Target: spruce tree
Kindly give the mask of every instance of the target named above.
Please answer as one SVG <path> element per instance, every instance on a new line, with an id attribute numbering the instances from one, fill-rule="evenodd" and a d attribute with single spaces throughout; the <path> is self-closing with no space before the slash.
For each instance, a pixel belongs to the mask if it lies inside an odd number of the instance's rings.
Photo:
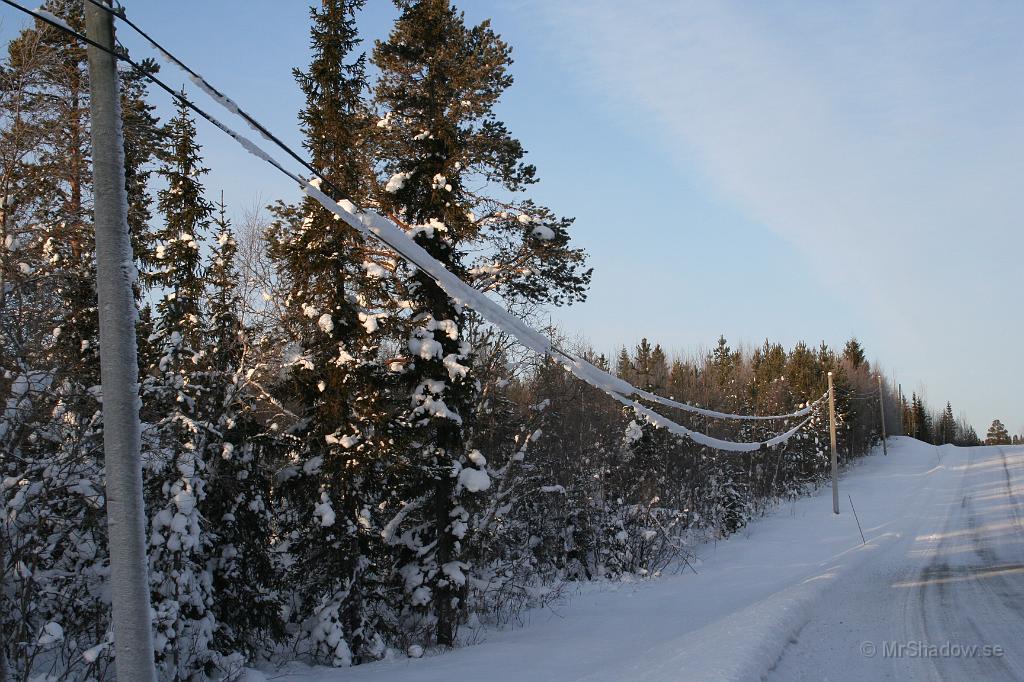
<path id="1" fill-rule="evenodd" d="M 792 404 L 789 387 L 785 380 L 786 353 L 781 344 L 771 343 L 766 339 L 762 347 L 756 350 L 751 362 L 753 373 L 751 380 L 751 390 L 754 403 L 758 412 L 764 414 L 778 413 L 788 411 Z"/>
<path id="2" fill-rule="evenodd" d="M 956 444 L 960 446 L 976 446 L 981 444 L 981 441 L 972 425 L 962 419 L 958 421 L 958 440 Z"/>
<path id="3" fill-rule="evenodd" d="M 210 367 L 223 371 L 237 369 L 240 365 L 245 344 L 245 331 L 241 320 L 242 299 L 237 289 L 238 273 L 235 263 L 238 247 L 234 231 L 227 216 L 222 192 L 221 200 L 215 207 L 216 213 L 212 220 L 214 231 L 210 257 L 205 267 L 203 280 L 204 288 L 204 310 L 207 327 L 204 331 L 208 344 L 207 359 Z"/>
<path id="4" fill-rule="evenodd" d="M 660 344 L 656 344 L 651 353 L 650 365 L 651 385 L 652 390 L 662 392 L 666 390 L 668 383 L 669 367 L 667 357 L 663 349 Z"/>
<path id="5" fill-rule="evenodd" d="M 899 398 L 900 423 L 903 434 L 913 437 L 913 416 L 911 407 L 911 403 L 907 401 L 906 397 L 901 393 Z"/>
<path id="6" fill-rule="evenodd" d="M 273 442 L 256 414 L 258 406 L 247 382 L 248 368 L 244 366 L 248 341 L 240 317 L 241 297 L 237 289 L 238 273 L 234 263 L 237 246 L 222 197 L 213 224 L 215 233 L 204 274 L 205 352 L 201 365 L 202 381 L 207 388 L 206 403 L 207 418 L 214 428 L 207 446 L 208 488 L 199 512 L 217 528 L 217 543 L 212 559 L 214 602 L 212 607 L 218 627 L 213 645 L 225 657 L 240 651 L 250 657 L 271 652 L 271 645 L 282 638 L 280 583 L 271 553 L 274 524 L 268 460 Z"/>
<path id="7" fill-rule="evenodd" d="M 195 126 L 185 105 L 179 104 L 177 114 L 168 124 L 170 144 L 158 173 L 167 184 L 158 194 L 158 207 L 165 224 L 157 232 L 156 263 L 150 280 L 164 291 L 157 308 L 153 340 L 159 356 L 143 388 L 144 416 L 152 425 L 144 432 L 145 487 L 150 524 L 150 575 L 155 622 L 154 646 L 160 675 L 168 679 L 186 679 L 205 673 L 217 660 L 210 648 L 217 625 L 212 611 L 213 587 L 209 564 L 215 540 L 209 522 L 200 515 L 208 490 L 207 460 L 217 431 L 209 410 L 209 390 L 204 377 L 205 317 L 201 308 L 204 295 L 200 246 L 211 221 L 213 209 L 199 180 L 205 173 L 195 139 Z"/>
<path id="8" fill-rule="evenodd" d="M 393 255 L 365 244 L 358 234 L 312 199 L 297 206 L 277 205 L 277 220 L 270 234 L 270 252 L 287 289 L 281 344 L 286 350 L 284 379 L 274 391 L 296 416 L 282 431 L 281 447 L 288 465 L 282 486 L 282 547 L 291 561 L 288 579 L 297 596 L 289 616 L 299 631 L 300 644 L 317 662 L 341 666 L 381 657 L 396 625 L 388 616 L 393 572 L 383 531 L 397 501 L 388 495 L 391 470 L 400 465 L 392 456 L 397 435 L 389 387 L 392 373 L 384 364 L 394 311 L 391 302 Z M 307 70 L 294 72 L 306 100 L 300 116 L 311 161 L 331 183 L 322 188 L 359 205 L 367 205 L 373 171 L 369 160 L 374 127 L 364 96 L 367 87 L 364 56 L 355 54 L 359 41 L 354 20 L 363 0 L 325 0 L 319 9 L 311 9 L 313 59 Z"/>
<path id="9" fill-rule="evenodd" d="M 697 376 L 697 369 L 690 364 L 681 360 L 677 359 L 673 361 L 669 374 L 668 385 L 668 393 L 671 398 L 678 400 L 695 400 L 694 395 Z"/>
<path id="10" fill-rule="evenodd" d="M 816 368 L 815 358 L 813 353 L 804 341 L 799 341 L 790 352 L 786 362 L 786 379 L 795 397 L 802 400 L 815 399 L 825 390 Z"/>
<path id="11" fill-rule="evenodd" d="M 616 375 L 631 384 L 636 381 L 636 369 L 628 351 L 626 347 L 622 347 L 619 352 L 616 361 L 615 371 Z"/>
<path id="12" fill-rule="evenodd" d="M 958 437 L 957 430 L 957 423 L 952 411 L 951 405 L 948 401 L 937 425 L 935 442 L 939 445 L 956 442 Z"/>
<path id="13" fill-rule="evenodd" d="M 915 391 L 912 395 L 910 407 L 910 421 L 911 429 L 910 436 L 927 443 L 931 443 L 933 439 L 931 420 L 922 398 L 918 396 Z"/>
<path id="14" fill-rule="evenodd" d="M 738 371 L 741 364 L 741 356 L 739 352 L 731 350 L 723 334 L 719 339 L 716 346 L 707 360 L 713 382 L 713 388 L 718 397 L 717 407 L 730 411 L 741 411 L 742 398 L 738 389 L 739 376 Z"/>
<path id="15" fill-rule="evenodd" d="M 720 388 L 725 388 L 733 379 L 733 373 L 737 367 L 739 358 L 738 355 L 731 350 L 723 334 L 718 340 L 716 346 L 713 350 L 710 360 L 716 382 Z"/>
<path id="16" fill-rule="evenodd" d="M 653 386 L 653 368 L 652 359 L 653 349 L 647 338 L 642 338 L 635 350 L 633 363 L 635 370 L 638 387 L 649 391 Z"/>
<path id="17" fill-rule="evenodd" d="M 843 349 L 842 358 L 849 363 L 852 369 L 857 369 L 866 363 L 866 356 L 863 347 L 855 337 L 847 342 Z"/>
<path id="18" fill-rule="evenodd" d="M 400 221 L 419 245 L 456 275 L 513 303 L 561 303 L 581 298 L 589 279 L 580 251 L 567 246 L 570 221 L 531 201 L 514 199 L 535 180 L 535 168 L 523 163 L 524 149 L 495 116 L 494 107 L 512 81 L 510 49 L 488 25 L 466 26 L 463 15 L 443 0 L 397 0 L 401 15 L 387 40 L 376 45 L 373 60 L 381 72 L 374 95 L 385 116 L 379 123 L 384 180 L 377 199 L 383 211 Z M 438 644 L 454 645 L 460 611 L 464 612 L 469 588 L 463 544 L 474 540 L 466 535 L 466 520 L 490 484 L 485 455 L 469 446 L 478 389 L 466 310 L 454 302 L 424 273 L 416 270 L 407 278 L 412 330 L 407 336 L 408 362 L 402 377 L 413 407 L 408 414 L 417 444 L 407 454 L 411 466 L 405 488 L 408 499 L 425 498 L 417 517 L 423 521 L 407 549 L 402 570 L 409 608 L 430 622 Z M 471 261 L 469 253 L 483 254 Z"/>

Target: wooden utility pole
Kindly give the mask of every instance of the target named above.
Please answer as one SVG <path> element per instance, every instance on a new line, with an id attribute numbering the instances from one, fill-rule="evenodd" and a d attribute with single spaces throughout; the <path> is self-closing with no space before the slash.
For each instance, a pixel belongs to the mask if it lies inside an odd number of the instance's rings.
<path id="1" fill-rule="evenodd" d="M 137 312 L 133 294 L 134 260 L 129 237 L 116 59 L 110 54 L 91 45 L 88 49 L 94 193 L 94 211 L 104 443 L 112 615 L 116 677 L 123 681 L 151 682 L 155 679 L 146 555 L 145 522 L 140 451 L 139 391 L 136 337 Z M 90 39 L 110 50 L 114 49 L 112 15 L 103 9 L 85 2 L 86 32 Z"/>
<path id="2" fill-rule="evenodd" d="M 834 394 L 833 373 L 828 371 L 829 414 L 830 418 L 831 465 L 833 504 L 833 513 L 839 515 L 838 472 L 837 447 L 835 405 Z"/>
<path id="3" fill-rule="evenodd" d="M 902 392 L 902 385 L 898 384 L 899 405 L 900 431 L 900 435 L 907 435 L 904 420 L 904 411 L 905 403 L 904 396 Z"/>
<path id="4" fill-rule="evenodd" d="M 887 440 L 885 418 L 885 413 L 884 396 L 882 375 L 878 374 L 879 403 L 881 426 L 883 450 L 884 455 L 887 456 Z"/>

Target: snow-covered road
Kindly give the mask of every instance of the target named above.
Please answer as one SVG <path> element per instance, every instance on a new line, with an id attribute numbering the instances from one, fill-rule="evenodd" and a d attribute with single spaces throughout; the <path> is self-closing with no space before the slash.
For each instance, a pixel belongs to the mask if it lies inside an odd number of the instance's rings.
<path id="1" fill-rule="evenodd" d="M 768 680 L 1024 680 L 1024 448 L 986 447 L 966 450 L 943 448 L 941 458 L 950 473 L 922 492 L 903 520 L 904 530 L 898 540 L 883 547 L 872 560 L 843 576 L 813 607 L 800 630 L 772 672 Z"/>
<path id="2" fill-rule="evenodd" d="M 525 627 L 483 634 L 478 644 L 417 660 L 402 658 L 341 670 L 293 666 L 281 671 L 264 671 L 268 678 L 292 682 L 518 680 L 705 680 L 1024 679 L 1024 506 L 1024 447 L 938 448 L 907 438 L 892 438 L 888 458 L 877 454 L 856 465 L 841 481 L 842 514 L 832 515 L 830 490 L 786 504 L 727 541 L 698 547 L 697 571 L 643 582 L 585 585 L 568 602 L 553 609 L 530 612 Z M 952 656 L 951 646 L 1001 647 L 1002 656 Z M 863 544 L 848 498 L 855 504 L 867 542 Z"/>

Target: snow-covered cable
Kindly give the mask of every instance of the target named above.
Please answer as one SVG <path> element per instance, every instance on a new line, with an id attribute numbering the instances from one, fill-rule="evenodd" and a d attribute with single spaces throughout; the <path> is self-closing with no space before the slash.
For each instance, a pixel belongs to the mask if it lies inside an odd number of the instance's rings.
<path id="1" fill-rule="evenodd" d="M 632 408 L 637 414 L 656 427 L 663 428 L 676 435 L 688 437 L 697 443 L 721 450 L 736 452 L 751 452 L 784 444 L 813 419 L 815 415 L 810 415 L 803 421 L 789 430 L 762 442 L 741 442 L 722 440 L 703 433 L 688 429 L 645 407 L 637 402 L 617 396 L 613 396 L 625 405 Z"/>
<path id="2" fill-rule="evenodd" d="M 462 281 L 409 237 L 407 233 L 390 220 L 372 210 L 362 212 L 349 200 L 335 201 L 311 183 L 300 179 L 300 186 L 305 193 L 363 235 L 377 238 L 429 275 L 454 302 L 474 310 L 491 323 L 515 337 L 521 344 L 537 353 L 548 355 L 581 380 L 603 391 L 614 399 L 633 410 L 651 424 L 716 449 L 734 452 L 749 452 L 785 443 L 803 427 L 813 416 L 793 428 L 766 441 L 752 442 L 736 442 L 719 439 L 687 428 L 653 411 L 627 396 L 641 393 L 629 383 L 604 371 L 583 359 L 554 347 L 546 335 L 534 329 L 481 292 Z M 230 130 L 231 135 L 249 152 L 280 167 L 265 151 L 239 133 Z"/>
<path id="3" fill-rule="evenodd" d="M 201 75 L 175 56 L 125 15 L 122 9 L 114 9 L 99 0 L 86 0 L 115 16 L 132 29 L 162 55 L 164 59 L 178 68 L 209 97 L 228 111 L 239 117 L 254 131 L 287 153 L 322 181 L 322 185 L 327 185 L 333 189 L 336 196 L 340 198 L 340 193 L 326 177 L 245 111 L 232 99 L 220 91 Z M 623 381 L 617 381 L 610 387 L 624 395 L 635 395 L 645 400 L 711 418 L 750 421 L 766 421 L 801 417 L 809 414 L 823 397 L 792 413 L 772 415 L 746 415 L 720 412 L 672 400 L 637 388 Z M 549 352 L 563 353 L 575 363 L 589 364 L 572 355 L 559 350 L 549 343 Z M 247 140 L 243 141 L 238 134 L 224 130 L 245 146 L 252 144 Z M 264 154 L 256 153 L 261 159 L 268 160 Z M 587 373 L 596 379 L 591 372 L 588 368 Z M 215 122 L 223 131 L 223 126 Z"/>
<path id="4" fill-rule="evenodd" d="M 303 191 L 360 233 L 376 237 L 433 278 L 446 294 L 459 304 L 474 310 L 490 322 L 516 338 L 521 344 L 537 353 L 548 355 L 581 380 L 603 391 L 619 402 L 632 409 L 651 424 L 710 447 L 733 452 L 748 452 L 785 443 L 803 427 L 812 417 L 793 428 L 768 440 L 759 442 L 738 442 L 722 440 L 686 428 L 642 405 L 629 397 L 633 395 L 658 402 L 668 400 L 639 389 L 574 355 L 553 346 L 547 337 L 510 313 L 483 293 L 463 282 L 429 254 L 392 221 L 373 211 L 360 212 L 349 200 L 336 201 L 312 184 L 290 172 L 278 161 L 249 139 L 200 109 L 187 99 L 147 72 L 125 55 L 100 48 L 129 63 L 150 80 L 234 139 L 248 152 L 268 163 L 299 184 Z M 0 1 L 32 15 L 89 44 L 95 43 L 66 25 L 32 11 L 11 0 Z M 233 114 L 241 115 L 236 105 L 227 97 L 212 89 L 204 79 L 193 72 L 193 82 L 201 82 L 206 93 Z M 672 406 L 708 415 L 729 418 L 744 418 L 750 415 L 729 415 L 670 401 Z M 252 120 L 251 124 L 266 137 L 280 146 L 286 147 Z"/>
<path id="5" fill-rule="evenodd" d="M 803 408 L 791 413 L 774 415 L 744 415 L 719 412 L 675 401 L 640 389 L 636 389 L 636 395 L 646 400 L 660 404 L 664 406 L 678 409 L 712 418 L 754 421 L 766 421 L 801 417 L 810 414 L 817 405 L 827 398 L 827 392 L 813 402 L 809 403 Z"/>
<path id="6" fill-rule="evenodd" d="M 583 359 L 554 347 L 547 336 L 513 315 L 497 303 L 450 272 L 392 221 L 372 210 L 360 212 L 354 204 L 346 199 L 334 200 L 310 182 L 297 179 L 304 192 L 361 234 L 377 238 L 429 275 L 453 301 L 476 312 L 499 328 L 515 337 L 522 345 L 539 354 L 548 355 L 581 380 L 603 391 L 619 402 L 629 407 L 653 425 L 717 449 L 735 452 L 748 452 L 785 443 L 807 423 L 809 419 L 792 429 L 766 441 L 756 442 L 736 442 L 719 439 L 687 428 L 645 407 L 626 396 L 650 394 L 635 388 L 627 382 L 604 371 Z M 236 140 L 250 153 L 282 170 L 282 165 L 252 141 L 218 121 L 216 125 Z M 214 99 L 232 113 L 233 109 L 220 98 Z M 285 172 L 294 180 L 295 175 Z"/>
<path id="7" fill-rule="evenodd" d="M 785 443 L 812 419 L 813 415 L 797 426 L 766 441 L 752 442 L 737 442 L 720 439 L 687 428 L 653 411 L 627 396 L 645 394 L 627 382 L 606 372 L 586 361 L 553 347 L 547 337 L 510 313 L 484 294 L 457 278 L 390 220 L 373 211 L 359 212 L 355 205 L 346 200 L 335 202 L 312 184 L 302 181 L 302 187 L 305 192 L 356 230 L 367 236 L 375 236 L 432 277 L 443 290 L 456 302 L 477 312 L 490 322 L 515 337 L 526 347 L 539 353 L 547 354 L 581 380 L 603 391 L 614 399 L 633 410 L 651 424 L 710 447 L 731 452 L 750 452 Z"/>

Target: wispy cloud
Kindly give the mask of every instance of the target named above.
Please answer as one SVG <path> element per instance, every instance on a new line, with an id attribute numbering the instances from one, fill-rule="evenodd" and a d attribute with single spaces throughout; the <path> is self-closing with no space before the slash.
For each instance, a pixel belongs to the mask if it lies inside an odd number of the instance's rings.
<path id="1" fill-rule="evenodd" d="M 1005 3 L 753 3 L 591 0 L 585 3 L 534 3 L 544 22 L 552 49 L 632 126 L 644 126 L 684 167 L 697 168 L 712 190 L 756 220 L 795 244 L 820 266 L 822 280 L 842 290 L 858 291 L 850 304 L 870 310 L 901 345 L 918 345 L 911 372 L 946 358 L 946 367 L 970 345 L 982 345 L 993 337 L 1021 338 L 1019 273 L 1024 244 L 1021 227 L 1024 148 L 1021 83 L 1024 72 L 1024 48 L 1019 40 L 1024 21 L 1020 7 Z M 1024 378 L 1024 363 L 1000 358 L 1018 384 Z M 953 390 L 956 384 L 936 376 L 933 388 Z"/>

